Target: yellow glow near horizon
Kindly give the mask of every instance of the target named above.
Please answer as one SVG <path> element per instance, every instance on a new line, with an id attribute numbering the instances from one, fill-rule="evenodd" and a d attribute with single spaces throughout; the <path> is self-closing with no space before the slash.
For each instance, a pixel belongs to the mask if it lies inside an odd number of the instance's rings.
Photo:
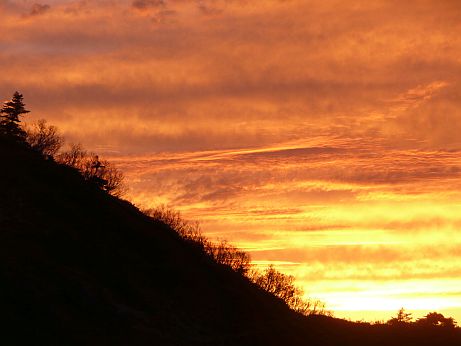
<path id="1" fill-rule="evenodd" d="M 302 175 L 297 180 L 285 181 L 285 177 L 303 166 L 292 166 L 284 157 L 283 165 L 276 168 L 271 178 L 277 177 L 277 182 L 260 180 L 257 184 L 243 184 L 247 179 L 253 183 L 252 175 L 264 174 L 264 167 L 255 170 L 254 162 L 245 160 L 248 153 L 262 155 L 261 161 L 274 152 L 272 148 L 234 152 L 228 153 L 239 162 L 238 170 L 245 173 L 235 183 L 244 187 L 237 196 L 228 191 L 227 202 L 221 199 L 217 205 L 213 200 L 183 204 L 183 217 L 201 221 L 206 235 L 213 239 L 225 238 L 249 252 L 258 267 L 272 263 L 283 272 L 295 276 L 308 297 L 321 299 L 337 316 L 362 320 L 388 319 L 403 306 L 418 318 L 431 311 L 450 313 L 455 318 L 461 318 L 461 292 L 458 288 L 461 281 L 455 277 L 461 272 L 460 246 L 461 238 L 458 229 L 461 224 L 460 193 L 446 188 L 458 183 L 450 177 L 426 184 L 423 178 L 413 179 L 411 183 L 381 184 L 348 183 L 311 179 Z M 227 153 L 189 153 L 176 158 L 177 162 L 172 167 L 170 158 L 154 157 L 156 170 L 147 172 L 147 176 L 154 176 L 163 170 L 174 170 L 179 178 L 183 173 L 191 179 L 195 179 L 188 170 L 194 167 L 199 175 L 219 166 L 220 172 L 210 175 L 219 179 L 233 173 L 234 161 L 227 161 Z M 159 196 L 172 196 L 169 191 L 164 190 L 153 200 L 147 195 L 138 199 L 134 191 L 132 196 L 139 204 L 148 203 L 157 204 Z M 125 160 L 119 157 L 118 164 L 126 169 L 129 178 L 144 171 L 138 167 L 132 171 L 125 164 Z M 330 163 L 327 157 L 321 168 L 349 164 L 338 157 Z M 435 159 L 432 153 L 419 152 L 414 154 L 420 161 L 425 156 L 428 164 Z M 197 193 L 207 193 L 213 190 L 211 186 L 202 190 Z M 150 159 L 146 159 L 146 166 L 151 167 Z M 401 172 L 414 167 L 401 167 Z M 164 167 L 162 160 L 168 161 Z M 307 195 L 299 195 L 300 190 Z"/>

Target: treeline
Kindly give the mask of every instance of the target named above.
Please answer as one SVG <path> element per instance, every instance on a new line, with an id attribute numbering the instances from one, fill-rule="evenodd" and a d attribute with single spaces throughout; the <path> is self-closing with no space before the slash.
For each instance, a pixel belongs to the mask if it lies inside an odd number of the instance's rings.
<path id="1" fill-rule="evenodd" d="M 21 117 L 31 112 L 25 108 L 22 94 L 15 92 L 11 100 L 5 102 L 0 110 L 0 135 L 11 140 L 18 142 L 29 147 L 47 160 L 52 160 L 77 170 L 85 180 L 104 191 L 116 196 L 120 196 L 124 192 L 123 178 L 123 174 L 114 167 L 106 160 L 102 160 L 94 153 L 86 151 L 78 144 L 71 144 L 68 150 L 62 150 L 64 144 L 64 140 L 56 127 L 52 125 L 48 125 L 46 121 L 42 119 L 30 126 L 21 124 Z"/>
<path id="2" fill-rule="evenodd" d="M 407 326 L 411 325 L 415 326 L 428 327 L 430 326 L 435 327 L 440 327 L 450 329 L 457 327 L 457 322 L 451 317 L 445 317 L 443 314 L 435 312 L 431 312 L 421 318 L 414 320 L 411 313 L 407 312 L 403 307 L 398 312 L 396 316 L 388 320 L 385 324 L 396 326 Z"/>
<path id="3" fill-rule="evenodd" d="M 165 206 L 161 206 L 156 208 L 144 210 L 144 213 L 156 220 L 164 223 L 177 233 L 181 238 L 190 243 L 201 251 L 214 262 L 226 266 L 237 273 L 243 276 L 265 291 L 281 299 L 292 309 L 304 315 L 326 315 L 331 316 L 332 312 L 325 310 L 325 304 L 319 300 L 305 299 L 303 290 L 295 285 L 295 279 L 293 276 L 284 274 L 278 271 L 271 265 L 262 271 L 251 264 L 251 258 L 249 254 L 242 250 L 230 244 L 225 240 L 214 242 L 205 237 L 202 232 L 198 222 L 193 223 L 187 221 L 181 217 L 180 213 Z"/>

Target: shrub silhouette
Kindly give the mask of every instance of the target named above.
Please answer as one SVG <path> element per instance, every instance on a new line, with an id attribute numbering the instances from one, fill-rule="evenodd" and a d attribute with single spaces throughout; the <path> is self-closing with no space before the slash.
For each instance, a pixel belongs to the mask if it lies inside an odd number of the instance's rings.
<path id="1" fill-rule="evenodd" d="M 250 255 L 225 241 L 213 242 L 208 239 L 202 234 L 199 223 L 192 223 L 182 218 L 180 213 L 163 205 L 156 208 L 144 210 L 143 212 L 154 219 L 167 225 L 185 240 L 192 243 L 201 249 L 203 253 L 216 263 L 226 266 L 241 275 L 245 277 L 265 291 L 281 299 L 292 309 L 304 315 L 331 315 L 331 313 L 325 310 L 325 304 L 317 300 L 306 300 L 303 296 L 303 291 L 294 284 L 294 277 L 278 272 L 272 265 L 262 272 L 252 267 Z"/>
<path id="2" fill-rule="evenodd" d="M 271 265 L 261 273 L 258 271 L 254 271 L 250 277 L 253 282 L 266 291 L 285 301 L 290 308 L 304 315 L 311 315 L 315 314 L 324 315 L 331 315 L 331 313 L 325 310 L 325 304 L 318 300 L 312 300 L 303 298 L 303 291 L 294 284 L 295 279 L 293 276 L 284 274 L 276 270 L 273 265 Z"/>
<path id="3" fill-rule="evenodd" d="M 417 320 L 415 323 L 420 325 L 427 326 L 438 326 L 448 328 L 452 328 L 456 327 L 457 323 L 456 322 L 453 318 L 449 317 L 449 318 L 444 317 L 444 315 L 440 313 L 435 312 L 431 312 L 424 317 Z"/>
<path id="4" fill-rule="evenodd" d="M 287 275 L 281 273 L 276 270 L 273 265 L 271 265 L 261 274 L 257 272 L 255 276 L 254 274 L 253 280 L 256 284 L 265 290 L 282 299 L 287 302 L 291 301 L 294 296 L 298 293 L 296 288 L 294 285 L 294 277 Z"/>
<path id="5" fill-rule="evenodd" d="M 59 154 L 58 158 L 59 162 L 67 166 L 71 167 L 76 168 L 80 167 L 81 164 L 87 155 L 87 151 L 83 150 L 80 144 L 71 144 L 69 150 Z"/>
<path id="6" fill-rule="evenodd" d="M 206 238 L 201 235 L 200 227 L 198 223 L 192 223 L 187 221 L 182 218 L 179 212 L 172 209 L 164 205 L 155 208 L 142 210 L 144 213 L 157 220 L 162 222 L 167 225 L 184 239 L 194 241 L 201 244 L 205 244 Z"/>
<path id="7" fill-rule="evenodd" d="M 155 219 L 165 223 L 184 239 L 192 243 L 201 248 L 203 252 L 215 262 L 226 266 L 238 273 L 244 275 L 248 274 L 251 259 L 249 255 L 243 251 L 230 244 L 225 239 L 215 243 L 210 241 L 202 234 L 199 223 L 192 223 L 185 220 L 181 217 L 180 213 L 165 206 L 161 206 L 153 209 L 144 210 L 144 213 Z"/>
<path id="8" fill-rule="evenodd" d="M 64 142 L 63 138 L 59 135 L 57 127 L 52 125 L 48 125 L 45 119 L 41 119 L 30 128 L 26 128 L 26 140 L 32 149 L 40 153 L 45 157 L 49 158 L 53 158 L 61 148 Z"/>
<path id="9" fill-rule="evenodd" d="M 100 160 L 98 155 L 86 151 L 78 144 L 72 144 L 69 150 L 58 155 L 57 160 L 60 163 L 73 168 L 79 171 L 85 180 L 91 183 L 101 189 L 115 196 L 121 196 L 125 190 L 123 183 L 124 177 L 122 172 L 121 172 L 111 165 L 109 161 L 105 160 Z"/>
<path id="10" fill-rule="evenodd" d="M 251 259 L 249 255 L 245 252 L 228 243 L 226 240 L 222 240 L 217 243 L 213 243 L 207 250 L 208 254 L 218 263 L 228 266 L 236 272 L 242 275 L 246 275 L 250 268 L 250 263 Z"/>

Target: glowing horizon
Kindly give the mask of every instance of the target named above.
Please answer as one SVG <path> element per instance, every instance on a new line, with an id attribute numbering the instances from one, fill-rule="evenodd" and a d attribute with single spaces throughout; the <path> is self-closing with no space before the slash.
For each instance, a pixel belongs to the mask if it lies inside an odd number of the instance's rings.
<path id="1" fill-rule="evenodd" d="M 286 179 L 292 170 L 317 169 L 330 165 L 347 167 L 349 157 L 333 160 L 329 156 L 336 157 L 336 153 L 324 154 L 320 164 L 317 156 L 301 165 L 296 157 L 297 164 L 275 159 L 280 165 L 264 179 L 264 174 L 267 169 L 267 156 L 282 150 L 294 150 L 287 146 L 280 150 L 275 148 L 219 152 L 205 152 L 159 155 L 133 159 L 117 157 L 113 160 L 126 174 L 132 188 L 131 195 L 135 203 L 144 208 L 154 207 L 166 203 L 181 211 L 186 218 L 200 221 L 205 234 L 213 239 L 222 238 L 229 240 L 250 253 L 256 265 L 272 263 L 283 272 L 293 275 L 309 297 L 321 299 L 337 316 L 362 320 L 387 320 L 403 307 L 420 317 L 432 311 L 439 311 L 455 318 L 461 314 L 460 265 L 459 252 L 461 237 L 456 231 L 461 224 L 460 203 L 460 192 L 447 190 L 460 184 L 451 176 L 437 177 L 437 185 L 418 171 L 437 157 L 433 152 L 416 154 L 422 167 L 401 166 L 394 174 L 401 173 L 400 181 L 386 184 L 378 177 L 368 184 L 354 182 L 353 176 L 338 182 L 327 176 L 323 180 L 300 176 L 294 181 L 274 183 L 265 179 Z M 263 163 L 259 166 L 242 158 L 253 153 L 261 154 Z M 458 161 L 457 153 L 440 153 Z M 234 182 L 214 186 L 222 178 Z M 211 191 L 227 197 L 210 198 Z M 411 168 L 415 177 L 409 179 L 405 176 Z M 190 191 L 190 181 L 195 181 L 196 190 Z M 368 160 L 384 163 L 383 157 Z M 307 195 L 296 197 L 289 195 L 300 192 Z M 186 176 L 187 180 L 182 183 L 176 180 Z M 203 186 L 198 183 L 203 173 Z M 363 162 L 364 167 L 370 166 L 371 162 Z M 173 185 L 177 190 L 170 192 Z M 242 190 L 235 194 L 235 188 Z"/>
<path id="2" fill-rule="evenodd" d="M 309 296 L 322 299 L 340 317 L 369 320 L 390 318 L 401 307 L 414 311 L 416 318 L 435 310 L 461 321 L 461 179 L 461 8 L 456 1 L 421 0 L 414 4 L 391 0 L 355 1 L 353 5 L 337 0 L 262 0 L 257 3 L 245 0 L 42 0 L 0 0 L 0 97 L 7 98 L 19 89 L 32 113 L 26 122 L 44 118 L 59 127 L 68 142 L 78 142 L 112 160 L 125 174 L 129 190 L 127 196 L 141 208 L 167 204 L 182 212 L 185 218 L 200 221 L 205 234 L 212 238 L 225 238 L 249 252 L 256 264 L 273 263 L 283 272 L 294 275 Z"/>

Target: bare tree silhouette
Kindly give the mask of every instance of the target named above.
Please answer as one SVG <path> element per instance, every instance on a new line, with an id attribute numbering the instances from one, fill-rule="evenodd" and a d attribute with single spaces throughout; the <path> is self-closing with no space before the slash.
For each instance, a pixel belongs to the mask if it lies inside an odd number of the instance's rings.
<path id="1" fill-rule="evenodd" d="M 59 135 L 57 127 L 52 125 L 47 124 L 46 120 L 41 119 L 30 128 L 26 128 L 26 141 L 30 144 L 31 148 L 40 153 L 45 157 L 51 158 L 55 156 L 62 146 L 63 142 L 64 142 L 63 138 Z"/>
<path id="2" fill-rule="evenodd" d="M 124 177 L 122 172 L 121 172 L 111 165 L 109 161 L 100 159 L 98 155 L 85 151 L 79 144 L 73 144 L 68 151 L 66 151 L 57 156 L 57 161 L 62 164 L 69 166 L 76 169 L 80 172 L 84 179 L 101 189 L 115 196 L 120 196 L 126 191 L 123 183 Z"/>
<path id="3" fill-rule="evenodd" d="M 216 263 L 226 266 L 248 279 L 265 291 L 281 299 L 292 309 L 304 315 L 331 315 L 331 313 L 325 309 L 325 304 L 318 300 L 306 299 L 301 289 L 295 286 L 294 277 L 279 272 L 271 265 L 263 273 L 252 267 L 250 255 L 234 246 L 223 240 L 216 242 L 211 241 L 202 234 L 199 223 L 192 223 L 182 218 L 180 213 L 163 205 L 156 208 L 144 210 L 143 212 L 154 219 L 162 222 L 167 225 L 185 240 L 191 242 L 201 249 L 204 253 Z"/>

